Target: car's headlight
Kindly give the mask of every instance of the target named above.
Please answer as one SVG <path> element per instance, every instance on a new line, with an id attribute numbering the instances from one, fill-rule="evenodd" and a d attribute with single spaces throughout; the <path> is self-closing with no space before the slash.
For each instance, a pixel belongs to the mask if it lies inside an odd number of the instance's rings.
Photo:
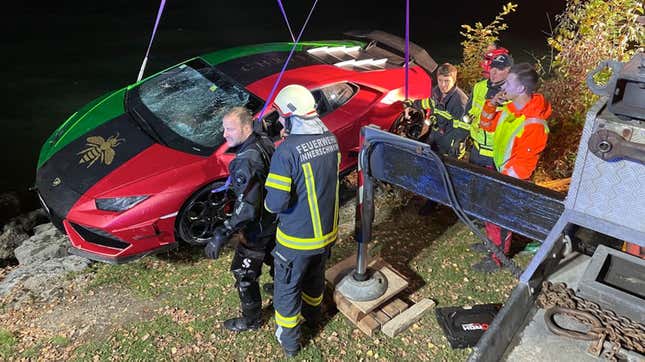
<path id="1" fill-rule="evenodd" d="M 148 198 L 148 195 L 141 196 L 134 196 L 126 197 L 110 198 L 96 199 L 95 202 L 97 209 L 107 211 L 124 211 L 129 209 Z"/>

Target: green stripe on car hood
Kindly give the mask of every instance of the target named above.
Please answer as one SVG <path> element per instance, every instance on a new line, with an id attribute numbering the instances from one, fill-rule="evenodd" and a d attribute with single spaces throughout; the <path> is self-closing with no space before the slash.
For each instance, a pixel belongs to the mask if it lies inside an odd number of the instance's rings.
<path id="1" fill-rule="evenodd" d="M 166 70 L 162 70 L 145 78 L 141 81 L 130 85 L 124 88 L 104 95 L 92 101 L 80 109 L 52 133 L 41 149 L 39 156 L 37 168 L 41 167 L 49 158 L 75 139 L 81 136 L 102 124 L 124 113 L 124 96 L 126 91 Z M 283 51 L 287 52 L 292 49 L 294 43 L 286 42 L 276 42 L 235 47 L 217 51 L 200 56 L 205 61 L 211 65 L 216 65 L 237 58 L 267 52 Z M 363 42 L 347 40 L 348 41 L 324 41 L 302 42 L 297 45 L 296 51 L 301 51 L 306 47 L 341 46 L 364 46 Z"/>
<path id="2" fill-rule="evenodd" d="M 53 155 L 75 139 L 85 134 L 100 125 L 124 113 L 124 102 L 125 88 L 106 94 L 94 100 L 83 107 L 75 113 L 57 129 L 52 134 L 44 144 L 40 151 L 37 168 L 39 168 Z"/>

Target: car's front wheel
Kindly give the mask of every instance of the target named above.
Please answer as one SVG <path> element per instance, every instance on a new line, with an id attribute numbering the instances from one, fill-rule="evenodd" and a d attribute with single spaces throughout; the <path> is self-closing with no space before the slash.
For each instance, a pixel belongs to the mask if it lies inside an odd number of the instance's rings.
<path id="1" fill-rule="evenodd" d="M 176 231 L 179 238 L 185 242 L 192 245 L 204 245 L 213 235 L 215 228 L 223 223 L 223 221 L 230 217 L 233 209 L 234 198 L 224 185 L 224 181 L 216 181 L 204 187 L 191 196 L 186 202 L 178 216 L 177 220 Z"/>

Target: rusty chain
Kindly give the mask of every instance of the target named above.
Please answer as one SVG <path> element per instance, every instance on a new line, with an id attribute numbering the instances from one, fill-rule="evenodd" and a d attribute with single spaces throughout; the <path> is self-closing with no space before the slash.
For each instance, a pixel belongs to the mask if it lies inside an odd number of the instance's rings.
<path id="1" fill-rule="evenodd" d="M 537 299 L 537 305 L 541 308 L 546 309 L 545 318 L 548 329 L 557 334 L 585 340 L 595 340 L 589 348 L 590 353 L 599 356 L 602 351 L 604 340 L 609 341 L 612 345 L 611 349 L 604 352 L 602 357 L 612 361 L 617 360 L 616 355 L 622 347 L 645 355 L 645 325 L 630 320 L 621 316 L 610 310 L 603 309 L 597 304 L 576 296 L 574 291 L 567 287 L 565 283 L 553 283 L 546 281 L 542 285 L 542 290 Z M 556 325 L 552 318 L 556 314 L 564 314 L 590 327 L 587 332 L 572 331 Z"/>

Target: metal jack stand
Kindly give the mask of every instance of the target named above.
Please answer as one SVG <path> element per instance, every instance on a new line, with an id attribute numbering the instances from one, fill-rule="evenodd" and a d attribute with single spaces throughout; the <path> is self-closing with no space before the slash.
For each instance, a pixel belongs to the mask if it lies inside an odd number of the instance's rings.
<path id="1" fill-rule="evenodd" d="M 373 182 L 368 182 L 364 185 L 364 177 L 359 159 L 358 199 L 357 201 L 355 234 L 358 242 L 358 248 L 356 264 L 356 268 L 346 275 L 336 286 L 336 290 L 351 301 L 367 301 L 374 300 L 385 294 L 388 289 L 388 280 L 380 270 L 368 269 L 367 264 L 368 253 L 365 241 L 371 240 L 371 228 L 362 226 L 361 223 L 367 222 L 371 223 L 374 217 L 373 202 Z M 366 192 L 368 197 L 364 198 Z"/>
<path id="2" fill-rule="evenodd" d="M 326 278 L 330 285 L 335 286 L 334 299 L 339 310 L 360 329 L 371 337 L 378 329 L 388 336 L 392 337 L 404 330 L 421 317 L 426 310 L 434 306 L 434 302 L 428 299 L 423 299 L 411 306 L 394 296 L 408 287 L 408 281 L 381 258 L 376 258 L 368 262 L 368 252 L 367 243 L 371 238 L 371 226 L 374 216 L 374 183 L 368 172 L 363 172 L 363 162 L 367 159 L 362 151 L 359 157 L 359 181 L 356 215 L 355 234 L 358 245 L 357 254 L 348 258 L 329 269 L 326 273 Z"/>

